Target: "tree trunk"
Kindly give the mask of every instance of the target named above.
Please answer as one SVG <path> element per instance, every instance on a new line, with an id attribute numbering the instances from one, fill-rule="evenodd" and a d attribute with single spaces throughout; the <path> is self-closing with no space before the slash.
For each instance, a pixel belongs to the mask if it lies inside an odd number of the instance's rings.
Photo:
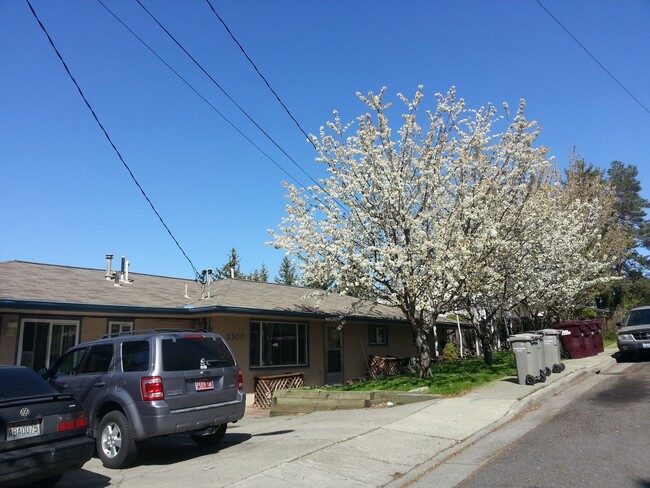
<path id="1" fill-rule="evenodd" d="M 415 326 L 416 344 L 418 355 L 418 360 L 419 374 L 421 378 L 428 378 L 432 376 L 431 367 L 431 352 L 428 339 L 429 333 L 424 323 L 417 326 Z"/>
<path id="2" fill-rule="evenodd" d="M 486 335 L 480 335 L 480 339 L 483 351 L 484 360 L 486 364 L 491 366 L 493 363 L 493 352 L 491 336 L 490 334 Z"/>

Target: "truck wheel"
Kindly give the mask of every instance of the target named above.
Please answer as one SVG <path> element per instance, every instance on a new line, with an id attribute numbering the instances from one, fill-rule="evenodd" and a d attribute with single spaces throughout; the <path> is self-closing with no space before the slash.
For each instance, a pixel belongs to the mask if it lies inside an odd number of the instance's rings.
<path id="1" fill-rule="evenodd" d="M 105 467 L 113 469 L 118 469 L 126 467 L 134 461 L 137 455 L 137 446 L 128 421 L 124 415 L 118 411 L 111 411 L 104 416 L 99 425 L 99 434 L 96 440 L 97 452 L 100 459 Z"/>

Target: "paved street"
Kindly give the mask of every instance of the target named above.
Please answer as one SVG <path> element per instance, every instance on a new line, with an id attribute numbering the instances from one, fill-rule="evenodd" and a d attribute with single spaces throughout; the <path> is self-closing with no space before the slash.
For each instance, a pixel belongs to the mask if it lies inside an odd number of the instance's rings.
<path id="1" fill-rule="evenodd" d="M 502 450 L 499 456 L 460 486 L 467 488 L 515 486 L 556 487 L 564 486 L 583 487 L 622 487 L 637 488 L 650 486 L 650 445 L 647 440 L 650 429 L 650 362 L 633 364 L 625 370 L 614 369 L 598 384 L 513 444 Z"/>

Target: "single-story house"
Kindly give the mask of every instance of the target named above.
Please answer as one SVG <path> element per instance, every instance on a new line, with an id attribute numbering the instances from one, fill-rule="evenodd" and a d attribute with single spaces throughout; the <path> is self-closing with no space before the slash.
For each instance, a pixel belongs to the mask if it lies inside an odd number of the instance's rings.
<path id="1" fill-rule="evenodd" d="M 416 353 L 411 327 L 398 309 L 336 294 L 328 294 L 300 287 L 233 279 L 224 279 L 201 284 L 193 280 L 132 273 L 128 269 L 113 270 L 112 257 L 107 254 L 106 269 L 93 269 L 16 261 L 0 262 L 0 364 L 20 364 L 36 369 L 47 368 L 68 348 L 76 343 L 97 339 L 108 333 L 164 328 L 204 329 L 220 333 L 232 348 L 243 371 L 245 391 L 252 392 L 257 377 L 301 372 L 306 386 L 341 383 L 367 374 L 369 356 L 413 357 Z"/>

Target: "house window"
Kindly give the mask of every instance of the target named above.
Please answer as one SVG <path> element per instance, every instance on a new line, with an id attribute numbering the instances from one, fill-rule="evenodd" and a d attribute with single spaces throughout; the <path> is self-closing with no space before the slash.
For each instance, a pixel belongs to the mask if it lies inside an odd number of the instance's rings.
<path id="1" fill-rule="evenodd" d="M 369 326 L 369 345 L 377 345 L 386 346 L 388 341 L 387 338 L 387 327 L 383 326 Z"/>
<path id="2" fill-rule="evenodd" d="M 252 321 L 251 325 L 250 342 L 250 368 L 301 366 L 307 365 L 307 325 L 303 323 L 273 322 L 264 321 Z"/>
<path id="3" fill-rule="evenodd" d="M 133 321 L 110 321 L 108 327 L 108 334 L 117 334 L 125 332 L 133 332 Z"/>
<path id="4" fill-rule="evenodd" d="M 17 364 L 29 367 L 35 370 L 47 368 L 69 348 L 78 343 L 79 321 L 31 319 L 24 319 L 21 323 L 18 349 Z"/>

